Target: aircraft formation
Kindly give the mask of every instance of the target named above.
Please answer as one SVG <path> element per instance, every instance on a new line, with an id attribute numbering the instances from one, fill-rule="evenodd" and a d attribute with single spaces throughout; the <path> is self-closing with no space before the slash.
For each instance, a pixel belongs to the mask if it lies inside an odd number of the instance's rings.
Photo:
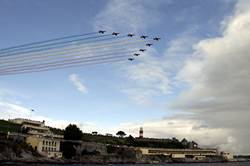
<path id="1" fill-rule="evenodd" d="M 75 67 L 81 67 L 89 65 L 93 65 L 117 62 L 133 61 L 145 52 L 147 47 L 150 47 L 161 38 L 157 37 L 151 37 L 144 35 L 138 36 L 133 33 L 123 34 L 116 32 L 108 32 L 104 30 L 99 30 L 98 32 L 94 32 L 77 35 L 68 36 L 47 40 L 36 42 L 0 49 L 0 76 L 38 72 L 55 70 L 59 69 Z"/>

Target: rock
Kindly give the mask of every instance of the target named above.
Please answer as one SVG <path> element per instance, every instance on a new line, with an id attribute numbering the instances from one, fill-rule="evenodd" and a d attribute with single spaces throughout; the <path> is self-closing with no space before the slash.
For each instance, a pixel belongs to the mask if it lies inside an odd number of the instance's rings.
<path id="1" fill-rule="evenodd" d="M 27 151 L 29 152 L 27 152 L 22 149 L 20 155 L 21 158 L 26 159 L 30 159 L 34 158 L 34 157 L 31 152 Z"/>
<path id="2" fill-rule="evenodd" d="M 8 158 L 1 153 L 0 154 L 0 161 L 3 160 L 7 160 Z"/>

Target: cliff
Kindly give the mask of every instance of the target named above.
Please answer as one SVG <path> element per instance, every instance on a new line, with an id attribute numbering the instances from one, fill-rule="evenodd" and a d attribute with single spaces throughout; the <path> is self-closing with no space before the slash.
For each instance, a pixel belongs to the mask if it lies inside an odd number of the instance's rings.
<path id="1" fill-rule="evenodd" d="M 35 152 L 32 148 L 25 143 L 21 142 L 16 142 L 5 140 L 0 140 L 0 161 L 7 160 L 27 160 L 41 157 L 40 155 Z"/>

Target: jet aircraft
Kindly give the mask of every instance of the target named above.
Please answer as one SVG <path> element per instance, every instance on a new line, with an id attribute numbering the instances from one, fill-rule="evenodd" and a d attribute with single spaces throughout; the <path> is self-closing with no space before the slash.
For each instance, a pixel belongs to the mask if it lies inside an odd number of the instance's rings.
<path id="1" fill-rule="evenodd" d="M 101 29 L 98 33 L 104 34 L 106 31 L 102 30 Z"/>
<path id="2" fill-rule="evenodd" d="M 158 37 L 154 37 L 153 40 L 159 41 L 161 39 Z"/>
<path id="3" fill-rule="evenodd" d="M 135 36 L 135 34 L 130 33 L 126 36 L 131 37 Z"/>
<path id="4" fill-rule="evenodd" d="M 146 46 L 150 47 L 151 46 L 154 44 L 147 43 Z"/>
<path id="5" fill-rule="evenodd" d="M 145 39 L 149 36 L 142 35 L 140 38 Z"/>
<path id="6" fill-rule="evenodd" d="M 147 50 L 145 49 L 140 49 L 139 51 L 143 52 Z"/>
<path id="7" fill-rule="evenodd" d="M 116 36 L 120 34 L 121 33 L 115 32 L 113 32 L 112 35 Z"/>

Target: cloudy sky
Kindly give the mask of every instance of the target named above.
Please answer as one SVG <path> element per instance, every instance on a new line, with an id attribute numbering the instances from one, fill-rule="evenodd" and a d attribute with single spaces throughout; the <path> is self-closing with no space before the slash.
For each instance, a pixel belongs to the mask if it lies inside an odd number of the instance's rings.
<path id="1" fill-rule="evenodd" d="M 250 133 L 250 99 L 250 0 L 194 0 L 190 1 L 174 0 L 131 0 L 127 1 L 119 0 L 99 0 L 83 1 L 45 0 L 41 1 L 25 0 L 21 1 L 15 0 L 0 0 L 0 48 L 37 41 L 70 35 L 96 31 L 101 29 L 125 33 L 132 32 L 138 34 L 159 35 L 162 39 L 160 43 L 151 49 L 133 63 L 109 64 L 38 73 L 7 76 L 0 76 L 0 119 L 20 117 L 30 118 L 38 120 L 46 120 L 47 125 L 63 128 L 70 123 L 77 123 L 84 132 L 97 131 L 101 133 L 114 133 L 118 130 L 124 130 L 127 134 L 138 135 L 139 127 L 143 126 L 146 137 L 168 138 L 173 137 L 195 140 L 203 146 L 210 147 L 215 147 L 235 153 L 250 154 L 250 145 L 249 141 Z M 34 112 L 29 110 L 34 108 Z"/>

